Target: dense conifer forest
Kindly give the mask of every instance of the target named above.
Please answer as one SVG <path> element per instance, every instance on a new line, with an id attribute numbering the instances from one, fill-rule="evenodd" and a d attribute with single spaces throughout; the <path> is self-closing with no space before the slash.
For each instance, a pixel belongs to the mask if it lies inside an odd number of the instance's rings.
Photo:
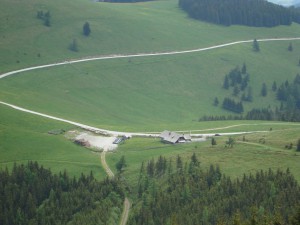
<path id="1" fill-rule="evenodd" d="M 178 155 L 175 162 L 160 156 L 156 161 L 152 159 L 146 164 L 142 164 L 140 171 L 138 185 L 130 188 L 132 196 L 135 200 L 128 224 L 133 225 L 171 225 L 231 224 L 252 225 L 259 224 L 298 225 L 300 221 L 300 188 L 289 169 L 285 171 L 260 171 L 255 174 L 244 175 L 241 179 L 233 179 L 223 174 L 219 167 L 211 165 L 209 169 L 201 169 L 201 163 L 194 153 L 187 163 Z M 30 162 L 26 165 L 15 165 L 10 173 L 7 169 L 0 171 L 0 224 L 104 224 L 110 225 L 119 223 L 125 194 L 124 185 L 120 180 L 121 174 L 115 179 L 106 179 L 101 182 L 95 180 L 92 173 L 88 176 L 82 175 L 78 178 L 70 178 L 66 172 L 57 175 L 39 165 L 35 162 Z"/>
<path id="2" fill-rule="evenodd" d="M 89 176 L 81 175 L 78 179 L 69 177 L 66 172 L 58 174 L 52 174 L 50 170 L 44 168 L 36 163 L 30 162 L 26 165 L 15 165 L 10 173 L 7 169 L 0 171 L 0 224 L 4 225 L 21 224 L 100 224 L 114 224 L 118 223 L 123 206 L 124 196 L 124 192 L 118 180 L 105 180 L 100 182 L 95 180 L 92 173 Z"/>
<path id="3" fill-rule="evenodd" d="M 201 169 L 201 163 L 194 154 L 189 162 L 184 163 L 179 155 L 174 163 L 160 156 L 156 162 L 153 160 L 149 161 L 147 165 L 143 164 L 140 170 L 140 175 L 138 189 L 138 194 L 141 199 L 133 215 L 129 224 L 134 225 L 159 225 L 180 224 L 184 225 L 237 224 L 300 224 L 300 212 L 296 210 L 300 205 L 300 188 L 296 181 L 288 169 L 285 172 L 281 171 L 260 171 L 255 174 L 244 175 L 242 179 L 232 179 L 223 174 L 218 166 L 211 165 L 208 170 Z"/>
<path id="4" fill-rule="evenodd" d="M 264 0 L 179 0 L 179 6 L 188 13 L 190 17 L 196 19 L 227 26 L 234 25 L 242 25 L 258 27 L 271 27 L 281 25 L 289 25 L 293 22 L 300 23 L 300 10 L 295 8 L 287 8 L 268 2 Z"/>

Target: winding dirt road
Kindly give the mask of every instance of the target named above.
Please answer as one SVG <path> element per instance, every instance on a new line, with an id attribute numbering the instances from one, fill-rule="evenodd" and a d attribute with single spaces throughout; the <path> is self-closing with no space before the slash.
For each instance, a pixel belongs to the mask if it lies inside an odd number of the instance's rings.
<path id="1" fill-rule="evenodd" d="M 253 42 L 253 39 L 249 40 L 245 40 L 232 42 L 208 47 L 189 50 L 176 51 L 164 52 L 148 53 L 126 54 L 120 54 L 101 56 L 96 56 L 85 58 L 73 60 L 67 60 L 63 62 L 60 62 L 56 63 L 37 66 L 31 67 L 26 68 L 9 72 L 0 75 L 0 79 L 4 78 L 5 77 L 24 72 L 33 70 L 40 69 L 57 66 L 77 63 L 90 61 L 101 60 L 111 59 L 130 58 L 156 56 L 170 55 L 183 54 L 198 52 L 206 51 L 230 46 L 240 44 Z M 285 38 L 275 38 L 257 39 L 257 41 L 262 42 L 279 41 L 283 41 L 300 40 L 300 37 L 287 37 Z"/>
<path id="2" fill-rule="evenodd" d="M 126 196 L 124 200 L 124 205 L 122 215 L 120 221 L 120 225 L 126 225 L 128 218 L 129 213 L 131 205 L 131 204 L 128 198 Z M 105 170 L 109 178 L 113 178 L 114 176 L 114 174 L 107 164 L 106 161 L 105 157 L 107 150 L 108 149 L 104 149 L 102 153 L 101 154 L 101 163 Z"/>
<path id="3" fill-rule="evenodd" d="M 128 218 L 129 212 L 131 205 L 131 204 L 128 198 L 125 198 L 124 202 L 124 206 L 121 219 L 120 221 L 120 225 L 126 225 Z"/>
<path id="4" fill-rule="evenodd" d="M 106 153 L 106 150 L 103 150 L 102 154 L 101 152 L 101 163 L 106 172 L 108 176 L 108 177 L 113 178 L 114 176 L 114 174 L 107 164 L 106 161 L 105 157 Z"/>

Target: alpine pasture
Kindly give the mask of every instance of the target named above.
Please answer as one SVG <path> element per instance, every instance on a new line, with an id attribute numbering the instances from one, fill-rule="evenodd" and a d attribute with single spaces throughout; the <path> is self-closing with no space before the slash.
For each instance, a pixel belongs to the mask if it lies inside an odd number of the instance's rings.
<path id="1" fill-rule="evenodd" d="M 264 122 L 246 121 L 198 122 L 199 118 L 205 115 L 229 115 L 227 111 L 213 105 L 214 98 L 218 96 L 219 100 L 232 94 L 222 88 L 224 77 L 230 70 L 245 63 L 250 77 L 250 85 L 253 90 L 253 102 L 244 104 L 245 112 L 253 108 L 269 107 L 273 108 L 281 106 L 270 89 L 273 81 L 280 83 L 294 78 L 299 71 L 300 40 L 287 41 L 260 42 L 260 52 L 253 52 L 251 42 L 207 51 L 176 55 L 157 56 L 110 59 L 64 65 L 20 73 L 0 80 L 0 100 L 36 111 L 102 128 L 123 131 L 161 131 L 165 129 L 174 130 L 202 130 L 244 123 L 249 125 L 231 129 L 236 131 L 267 130 L 274 125 L 256 125 Z M 208 47 L 236 41 L 266 38 L 299 37 L 300 25 L 282 26 L 271 28 L 252 28 L 240 26 L 225 27 L 192 20 L 178 8 L 177 1 L 173 0 L 147 2 L 131 4 L 115 4 L 95 2 L 90 0 L 38 1 L 1 0 L 0 17 L 0 58 L 1 73 L 37 65 L 41 65 L 101 55 L 127 54 L 176 51 Z M 92 170 L 99 172 L 99 178 L 103 177 L 104 170 L 100 168 L 99 156 L 69 142 L 62 135 L 52 136 L 45 133 L 53 127 L 72 128 L 67 125 L 13 111 L 1 105 L 0 115 L 3 119 L 2 128 L 3 151 L 1 151 L 2 166 L 17 161 L 37 160 L 57 171 L 66 169 L 75 174 Z M 223 149 L 223 144 L 213 150 L 209 148 L 209 142 L 204 143 L 165 147 L 156 140 L 137 139 L 128 141 L 129 150 L 121 146 L 116 154 L 108 155 L 109 163 L 112 168 L 120 155 L 128 154 L 128 165 L 133 161 L 134 167 L 128 167 L 128 173 L 137 171 L 142 158 L 148 159 L 163 154 L 171 155 L 187 153 L 187 157 L 194 151 L 204 158 L 204 166 L 214 162 L 224 166 L 236 162 L 243 164 L 247 161 L 251 161 L 242 172 L 246 172 L 259 168 L 276 167 L 281 160 L 285 158 L 283 167 L 291 165 L 293 171 L 297 170 L 297 153 L 283 149 L 276 159 L 277 150 L 260 151 L 261 146 L 237 144 L 233 150 Z M 50 26 L 45 26 L 35 17 L 39 10 L 50 11 Z M 91 34 L 87 37 L 82 34 L 82 27 L 85 22 L 90 22 Z M 269 94 L 265 97 L 260 96 L 260 90 L 263 82 L 267 84 Z M 225 171 L 234 176 L 239 176 L 236 166 L 226 167 Z M 68 47 L 74 38 L 78 43 L 78 52 L 70 51 Z M 282 141 L 276 148 L 284 148 L 285 138 L 290 142 L 288 135 L 282 130 Z M 275 160 L 261 167 L 261 159 L 270 157 Z M 149 146 L 159 147 L 154 151 L 138 151 Z M 294 124 L 281 124 L 286 128 L 294 128 Z M 222 162 L 222 154 L 227 154 L 226 162 Z M 293 46 L 293 51 L 287 51 L 290 42 Z M 241 161 L 231 157 L 239 157 L 240 153 Z M 71 165 L 68 161 L 77 162 Z"/>

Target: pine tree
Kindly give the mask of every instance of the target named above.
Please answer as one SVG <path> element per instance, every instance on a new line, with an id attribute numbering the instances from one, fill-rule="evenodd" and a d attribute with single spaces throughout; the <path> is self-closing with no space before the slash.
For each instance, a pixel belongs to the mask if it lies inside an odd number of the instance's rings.
<path id="1" fill-rule="evenodd" d="M 214 137 L 212 137 L 211 143 L 212 147 L 215 145 L 217 145 L 217 143 Z"/>
<path id="2" fill-rule="evenodd" d="M 229 89 L 229 79 L 227 75 L 226 75 L 224 79 L 223 88 L 225 89 Z"/>
<path id="3" fill-rule="evenodd" d="M 292 43 L 289 43 L 288 50 L 288 51 L 292 52 L 290 51 L 293 51 L 293 48 Z"/>
<path id="4" fill-rule="evenodd" d="M 297 146 L 296 150 L 299 151 L 300 151 L 300 139 L 298 139 Z"/>
<path id="5" fill-rule="evenodd" d="M 241 69 L 242 74 L 246 74 L 247 72 L 247 68 L 245 63 L 243 63 L 242 70 Z"/>
<path id="6" fill-rule="evenodd" d="M 219 102 L 218 98 L 216 97 L 215 96 L 214 102 L 214 106 L 218 106 Z"/>
<path id="7" fill-rule="evenodd" d="M 260 51 L 259 43 L 258 43 L 257 39 L 254 39 L 253 44 L 253 51 L 258 52 Z"/>
<path id="8" fill-rule="evenodd" d="M 83 26 L 83 33 L 85 36 L 89 36 L 91 32 L 90 26 L 88 22 L 86 22 Z"/>
<path id="9" fill-rule="evenodd" d="M 266 95 L 267 97 L 267 87 L 265 83 L 263 83 L 262 86 L 261 92 L 261 96 L 265 97 Z"/>
<path id="10" fill-rule="evenodd" d="M 117 162 L 116 166 L 117 170 L 119 173 L 123 172 L 125 168 L 127 165 L 125 160 L 125 156 L 122 156 L 118 162 Z"/>
<path id="11" fill-rule="evenodd" d="M 74 38 L 69 46 L 69 49 L 72 51 L 77 52 L 78 50 L 78 46 L 76 38 L 75 40 Z"/>

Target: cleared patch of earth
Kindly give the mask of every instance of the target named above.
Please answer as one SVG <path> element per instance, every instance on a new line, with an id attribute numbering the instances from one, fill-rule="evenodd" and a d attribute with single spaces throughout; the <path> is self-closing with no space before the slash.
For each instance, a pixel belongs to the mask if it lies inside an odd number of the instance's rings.
<path id="1" fill-rule="evenodd" d="M 80 131 L 75 130 L 67 132 L 66 136 L 68 139 L 72 139 L 75 142 L 79 142 L 83 145 L 87 147 L 89 147 L 96 150 L 111 151 L 115 150 L 117 148 L 117 144 L 113 144 L 114 140 L 115 142 L 116 137 L 96 135 L 90 132 L 84 131 Z"/>

